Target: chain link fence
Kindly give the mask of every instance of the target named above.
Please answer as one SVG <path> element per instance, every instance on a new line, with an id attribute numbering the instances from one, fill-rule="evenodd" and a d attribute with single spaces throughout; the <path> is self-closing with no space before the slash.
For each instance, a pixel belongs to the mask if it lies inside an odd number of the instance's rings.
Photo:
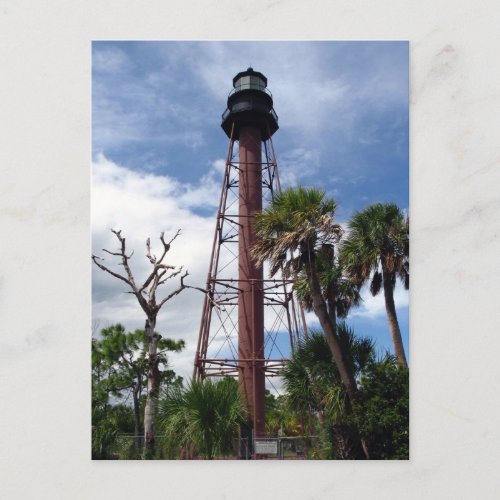
<path id="1" fill-rule="evenodd" d="M 216 459 L 237 460 L 253 459 L 276 460 L 305 460 L 318 458 L 320 441 L 318 436 L 299 436 L 289 437 L 281 436 L 279 437 L 269 437 L 253 439 L 247 438 L 241 438 L 234 441 L 233 453 Z M 121 460 L 129 460 L 140 459 L 142 452 L 141 446 L 137 451 L 134 436 L 129 434 L 121 434 L 117 436 L 111 458 Z M 157 459 L 200 459 L 200 457 L 192 455 L 181 449 L 171 454 L 164 450 L 162 444 L 162 435 L 157 435 Z"/>

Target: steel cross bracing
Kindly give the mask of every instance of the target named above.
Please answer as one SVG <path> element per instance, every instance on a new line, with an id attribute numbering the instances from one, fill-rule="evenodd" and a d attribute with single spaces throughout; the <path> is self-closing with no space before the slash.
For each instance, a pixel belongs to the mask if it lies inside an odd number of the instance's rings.
<path id="1" fill-rule="evenodd" d="M 264 330 L 265 359 L 238 359 L 238 296 L 240 280 L 238 278 L 238 233 L 240 216 L 238 214 L 238 188 L 239 166 L 238 149 L 231 133 L 228 150 L 215 230 L 197 347 L 195 356 L 194 379 L 200 379 L 210 376 L 238 376 L 238 363 L 245 362 L 263 363 L 266 377 L 271 386 L 270 377 L 279 375 L 285 361 L 306 331 L 303 311 L 296 302 L 292 290 L 292 282 L 282 277 L 280 273 L 272 279 L 266 279 L 255 285 L 262 287 L 264 294 Z M 262 143 L 262 168 L 263 202 L 264 209 L 271 200 L 274 194 L 280 191 L 279 173 L 271 137 Z"/>

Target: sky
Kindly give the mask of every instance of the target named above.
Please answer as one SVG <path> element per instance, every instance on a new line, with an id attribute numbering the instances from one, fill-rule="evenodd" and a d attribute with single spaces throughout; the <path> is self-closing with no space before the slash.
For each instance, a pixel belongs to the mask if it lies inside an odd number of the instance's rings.
<path id="1" fill-rule="evenodd" d="M 344 226 L 354 212 L 376 202 L 394 202 L 406 212 L 409 205 L 408 112 L 408 43 L 401 42 L 105 42 L 95 41 L 92 47 L 92 252 L 105 259 L 104 264 L 120 272 L 112 257 L 103 253 L 101 249 L 115 250 L 119 247 L 111 229 L 121 230 L 126 239 L 127 249 L 135 252 L 130 264 L 137 278 L 145 277 L 150 266 L 145 256 L 146 240 L 150 236 L 154 254 L 160 251 L 160 232 L 168 239 L 181 229 L 167 256 L 167 263 L 189 270 L 188 284 L 204 288 L 209 262 L 228 140 L 220 125 L 233 77 L 250 66 L 267 77 L 280 127 L 273 137 L 282 186 L 319 186 L 337 202 L 336 220 Z M 167 303 L 158 315 L 157 329 L 163 336 L 186 341 L 185 351 L 170 356 L 170 365 L 185 378 L 191 376 L 204 295 L 196 290 L 186 290 Z M 127 293 L 126 285 L 92 265 L 93 333 L 119 321 L 130 331 L 144 326 L 144 315 L 133 295 Z M 374 298 L 364 289 L 362 305 L 351 312 L 348 322 L 359 335 L 373 337 L 379 354 L 392 349 L 382 293 Z M 408 292 L 398 285 L 394 294 L 406 353 L 409 359 Z M 311 313 L 307 321 L 314 327 L 315 318 Z M 178 285 L 173 281 L 166 294 Z"/>

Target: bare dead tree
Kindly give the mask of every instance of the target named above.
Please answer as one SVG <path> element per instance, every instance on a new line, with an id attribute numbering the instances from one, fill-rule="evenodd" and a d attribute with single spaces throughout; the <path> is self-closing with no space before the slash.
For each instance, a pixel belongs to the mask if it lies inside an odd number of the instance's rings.
<path id="1" fill-rule="evenodd" d="M 161 337 L 155 330 L 157 315 L 163 305 L 185 289 L 190 287 L 184 283 L 184 278 L 188 277 L 188 272 L 174 266 L 164 263 L 164 259 L 174 241 L 180 234 L 180 230 L 166 243 L 163 231 L 159 237 L 164 248 L 159 258 L 152 254 L 150 238 L 146 241 L 146 257 L 152 265 L 152 270 L 141 285 L 137 285 L 129 264 L 131 258 L 133 254 L 127 255 L 125 237 L 121 236 L 121 231 L 111 230 L 120 242 L 120 249 L 115 252 L 106 249 L 102 251 L 120 259 L 120 264 L 124 269 L 124 274 L 113 271 L 102 263 L 103 259 L 93 254 L 92 261 L 101 269 L 127 284 L 132 289 L 128 293 L 134 294 L 146 316 L 145 331 L 148 355 L 147 392 L 144 419 L 145 451 L 144 455 L 148 458 L 154 456 L 155 434 L 154 422 L 161 377 L 157 344 Z M 158 301 L 156 294 L 159 287 L 179 275 L 180 285 L 173 291 Z"/>

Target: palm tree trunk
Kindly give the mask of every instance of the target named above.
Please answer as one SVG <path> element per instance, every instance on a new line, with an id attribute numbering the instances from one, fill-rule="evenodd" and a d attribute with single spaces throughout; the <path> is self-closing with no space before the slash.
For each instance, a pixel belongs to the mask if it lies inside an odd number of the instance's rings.
<path id="1" fill-rule="evenodd" d="M 155 421 L 157 406 L 157 401 L 160 385 L 160 380 L 159 359 L 157 355 L 157 344 L 159 337 L 154 331 L 155 325 L 155 318 L 149 318 L 146 322 L 145 331 L 148 344 L 148 358 L 147 389 L 144 420 L 144 433 L 145 437 L 144 450 L 144 458 L 150 459 L 154 457 L 155 445 Z"/>
<path id="2" fill-rule="evenodd" d="M 328 344 L 350 401 L 355 402 L 357 398 L 357 388 L 354 376 L 350 370 L 344 353 L 339 342 L 336 330 L 336 326 L 331 319 L 324 299 L 322 295 L 319 280 L 316 272 L 314 268 L 314 264 L 307 263 L 305 266 L 306 273 L 308 280 L 312 298 L 314 311 L 322 327 Z"/>
<path id="3" fill-rule="evenodd" d="M 397 317 L 393 293 L 394 289 L 393 282 L 391 275 L 383 266 L 382 269 L 384 293 L 385 305 L 388 321 L 390 331 L 395 353 L 399 366 L 406 368 L 408 367 L 403 345 L 401 333 Z"/>
<path id="4" fill-rule="evenodd" d="M 341 349 L 337 334 L 337 325 L 336 302 L 337 298 L 334 289 L 329 289 L 327 295 L 329 324 L 331 325 L 332 329 L 339 352 L 344 364 L 344 370 L 348 379 L 354 390 L 351 389 L 351 394 L 348 392 L 349 399 L 351 404 L 356 400 L 357 396 L 357 386 L 354 377 L 354 375 L 346 361 L 344 352 Z M 322 322 L 320 320 L 332 354 L 340 373 L 342 379 L 347 392 L 347 387 L 338 362 L 334 355 L 335 343 L 330 341 Z M 368 447 L 364 439 L 359 438 L 358 443 L 360 444 L 366 459 L 370 460 L 370 455 Z M 316 278 L 321 299 L 326 309 L 326 305 L 321 294 L 321 290 L 317 276 L 314 269 L 311 275 Z M 350 410 L 350 405 L 348 403 L 347 408 L 348 413 Z M 310 289 L 313 290 L 310 279 Z M 314 302 L 314 294 L 313 296 L 313 304 Z"/>
<path id="5" fill-rule="evenodd" d="M 334 290 L 330 289 L 329 289 L 327 293 L 328 312 L 330 317 L 331 322 L 335 332 L 337 331 L 337 325 L 336 302 L 336 296 Z"/>

